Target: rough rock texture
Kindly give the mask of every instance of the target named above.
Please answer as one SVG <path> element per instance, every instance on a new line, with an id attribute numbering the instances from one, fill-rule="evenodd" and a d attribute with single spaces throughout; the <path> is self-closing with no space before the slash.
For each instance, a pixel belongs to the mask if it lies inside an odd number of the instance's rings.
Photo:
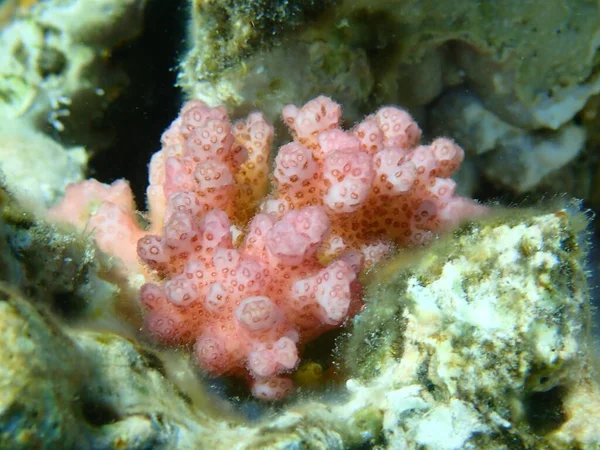
<path id="1" fill-rule="evenodd" d="M 291 102 L 289 89 L 300 89 L 308 96 L 295 98 L 299 104 L 319 94 L 316 86 L 325 86 L 321 82 L 329 78 L 331 71 L 321 65 L 323 58 L 316 55 L 324 52 L 332 56 L 340 50 L 325 43 L 318 50 L 305 43 L 293 44 L 291 49 L 274 50 L 277 55 L 273 58 L 257 58 L 256 53 L 262 50 L 266 52 L 279 42 L 285 30 L 293 29 L 309 21 L 335 2 L 330 0 L 325 1 L 219 0 L 189 0 L 191 19 L 189 26 L 188 39 L 189 51 L 181 67 L 180 84 L 191 97 L 203 99 L 212 107 L 222 103 L 230 109 L 234 106 L 258 108 L 264 111 L 272 121 L 284 105 Z M 348 73 L 366 64 L 364 55 L 358 58 L 350 52 L 344 51 L 336 59 L 346 60 L 345 64 L 340 63 L 339 74 L 344 74 L 342 83 L 349 80 Z M 286 91 L 279 102 L 272 102 L 270 97 L 282 90 Z M 264 100 L 252 106 L 252 100 Z M 315 67 L 313 77 L 308 67 Z M 312 81 L 312 86 L 307 85 L 308 80 Z"/>
<path id="2" fill-rule="evenodd" d="M 104 53 L 124 40 L 135 36 L 140 30 L 144 0 L 103 0 L 95 2 L 64 0 L 54 0 L 36 4 L 7 26 L 2 29 L 0 36 L 0 90 L 4 93 L 0 102 L 0 115 L 4 117 L 24 118 L 40 128 L 47 124 L 60 131 L 64 128 L 63 120 L 70 115 L 73 128 L 93 119 L 88 112 L 98 109 L 111 98 L 111 89 L 117 86 L 117 81 L 123 76 L 110 71 L 103 63 Z M 81 117 L 83 110 L 88 113 Z"/>
<path id="3" fill-rule="evenodd" d="M 230 422 L 216 420 L 222 413 L 215 404 L 209 404 L 210 396 L 197 387 L 184 396 L 175 383 L 166 380 L 163 364 L 157 356 L 117 334 L 75 330 L 60 326 L 42 310 L 37 309 L 17 292 L 0 283 L 0 337 L 3 343 L 0 349 L 0 360 L 3 368 L 0 372 L 0 447 L 8 449 L 126 449 L 153 448 L 185 449 L 200 448 L 203 441 Z M 181 361 L 172 380 L 180 381 L 190 369 Z"/>
<path id="4" fill-rule="evenodd" d="M 46 135 L 34 129 L 26 121 L 6 119 L 0 123 L 0 171 L 4 173 L 5 181 L 12 193 L 22 204 L 26 204 L 32 209 L 40 211 L 50 206 L 62 195 L 67 184 L 81 181 L 87 161 L 87 155 L 83 147 L 76 147 L 67 149 Z"/>
<path id="5" fill-rule="evenodd" d="M 569 123 L 590 97 L 600 91 L 600 77 L 594 72 L 599 42 L 600 9 L 595 1 L 551 0 L 541 8 L 539 2 L 515 0 L 496 2 L 410 0 L 401 2 L 386 0 L 367 1 L 325 2 L 318 9 L 309 1 L 302 8 L 299 2 L 273 1 L 258 14 L 244 2 L 216 1 L 192 1 L 189 50 L 180 67 L 179 83 L 188 97 L 201 99 L 211 105 L 225 104 L 234 115 L 258 107 L 273 121 L 281 107 L 288 103 L 302 103 L 318 94 L 330 95 L 345 105 L 348 118 L 354 120 L 383 103 L 399 104 L 417 114 L 450 87 L 469 88 L 488 112 L 521 136 L 511 142 L 528 153 L 527 163 L 547 158 L 540 173 L 530 173 L 523 183 L 509 178 L 499 181 L 519 192 L 535 188 L 546 171 L 562 167 L 583 148 L 584 133 Z M 514 151 L 507 150 L 512 157 L 509 171 L 518 174 L 525 163 L 514 157 Z M 277 11 L 277 27 L 261 26 L 273 12 Z M 471 123 L 458 124 L 458 130 L 468 135 Z M 558 157 L 564 146 L 566 156 Z"/>
<path id="6" fill-rule="evenodd" d="M 388 386 L 386 396 L 410 397 L 415 406 L 386 414 L 384 430 L 389 442 L 412 445 L 416 442 L 433 448 L 504 448 L 512 439 L 528 448 L 544 443 L 552 448 L 566 448 L 553 437 L 570 427 L 569 422 L 583 420 L 578 411 L 570 417 L 564 406 L 582 390 L 590 389 L 592 397 L 597 387 L 585 385 L 595 372 L 586 359 L 589 309 L 585 276 L 582 265 L 582 240 L 573 233 L 582 217 L 569 216 L 567 210 L 535 217 L 499 217 L 486 224 L 477 224 L 456 232 L 454 240 L 426 255 L 415 267 L 400 272 L 392 265 L 378 274 L 369 297 L 373 302 L 356 321 L 348 355 L 362 355 L 350 360 L 352 369 L 361 377 L 370 380 L 395 379 L 395 390 Z M 448 419 L 451 415 L 455 418 L 454 431 L 427 433 L 427 429 Z M 588 448 L 598 445 L 598 434 L 591 440 L 582 435 L 574 439 L 587 442 Z"/>
<path id="7" fill-rule="evenodd" d="M 38 448 L 52 448 L 60 440 L 62 448 L 85 448 L 221 449 L 344 448 L 473 449 L 525 448 L 596 449 L 600 443 L 596 424 L 600 418 L 600 396 L 595 369 L 590 362 L 587 336 L 589 315 L 588 293 L 584 269 L 587 220 L 574 204 L 548 212 L 514 211 L 466 226 L 422 255 L 407 252 L 366 277 L 371 286 L 367 294 L 367 307 L 355 321 L 341 353 L 350 376 L 344 387 L 321 398 L 303 399 L 265 415 L 259 422 L 245 422 L 201 386 L 181 352 L 155 352 L 108 331 L 93 331 L 79 326 L 61 327 L 9 287 L 0 286 L 1 333 L 0 418 L 0 441 L 3 448 L 29 448 L 42 431 L 49 437 Z"/>
<path id="8" fill-rule="evenodd" d="M 90 2 L 83 0 L 52 0 L 35 2 L 25 2 L 15 11 L 11 21 L 0 28 L 0 164 L 12 191 L 17 191 L 31 204 L 47 207 L 64 188 L 65 183 L 80 180 L 88 158 L 81 147 L 63 148 L 52 140 L 60 133 L 63 141 L 82 142 L 90 138 L 95 120 L 101 118 L 104 110 L 127 84 L 127 76 L 107 63 L 110 51 L 141 32 L 142 14 L 147 0 L 102 0 Z M 39 186 L 27 185 L 33 176 L 39 182 Z"/>
<path id="9" fill-rule="evenodd" d="M 118 283 L 114 262 L 97 250 L 89 235 L 64 231 L 35 218 L 33 214 L 22 208 L 0 184 L 0 280 L 18 288 L 36 300 L 38 304 L 50 305 L 54 313 L 66 317 L 77 317 L 83 315 L 95 317 L 109 316 L 115 307 L 124 306 L 131 314 L 131 308 L 119 303 L 119 298 L 127 296 L 125 282 Z"/>
<path id="10" fill-rule="evenodd" d="M 574 159 L 585 145 L 586 133 L 582 127 L 569 123 L 563 126 L 555 132 L 550 133 L 546 130 L 536 131 L 528 131 L 509 124 L 485 108 L 474 94 L 463 90 L 447 92 L 435 105 L 429 117 L 433 134 L 445 133 L 454 137 L 472 157 L 480 167 L 486 178 L 516 193 L 522 193 L 532 190 L 548 175 L 563 167 Z"/>
<path id="11" fill-rule="evenodd" d="M 3 284 L 0 287 L 0 337 L 2 342 L 0 356 L 0 447 L 15 450 L 36 448 L 41 449 L 72 448 L 81 437 L 79 426 L 80 417 L 72 411 L 77 407 L 76 392 L 85 375 L 80 358 L 76 357 L 73 343 L 67 338 L 51 319 L 40 313 L 29 303 L 9 287 Z"/>
<path id="12" fill-rule="evenodd" d="M 210 102 L 223 102 L 230 106 L 263 101 L 277 110 L 282 106 L 272 100 L 284 97 L 284 103 L 301 103 L 307 87 L 287 83 L 277 75 L 281 68 L 268 60 L 301 55 L 314 56 L 294 60 L 308 62 L 308 67 L 294 63 L 296 71 L 315 75 L 325 68 L 320 77 L 313 79 L 316 88 L 325 89 L 335 77 L 348 72 L 348 63 L 341 62 L 348 53 L 360 59 L 367 51 L 362 77 L 375 80 L 364 84 L 365 94 L 377 94 L 375 100 L 418 106 L 430 102 L 447 86 L 465 81 L 481 98 L 486 107 L 511 124 L 527 129 L 546 127 L 555 129 L 567 121 L 582 107 L 589 96 L 600 89 L 600 78 L 592 76 L 600 13 L 594 1 L 552 0 L 541 11 L 537 2 L 512 0 L 497 4 L 457 0 L 441 3 L 428 0 L 413 0 L 401 3 L 381 0 L 342 2 L 324 11 L 309 1 L 302 7 L 299 2 L 268 2 L 270 8 L 258 3 L 254 10 L 241 1 L 237 7 L 230 1 L 192 2 L 191 48 L 182 65 L 180 83 L 189 95 Z M 278 28 L 260 26 L 272 14 L 277 10 Z M 268 79 L 272 84 L 253 95 L 255 83 L 263 84 L 258 78 Z M 337 47 L 335 52 L 323 51 L 322 45 Z M 333 95 L 339 87 L 319 92 Z M 261 64 L 252 57 L 261 51 Z M 238 38 L 226 40 L 227 46 L 218 44 L 231 36 Z M 285 40 L 290 28 L 293 39 Z M 319 20 L 309 21 L 319 12 Z M 275 47 L 273 54 L 263 51 Z M 256 19 L 256 7 L 262 13 Z M 269 67 L 277 68 L 277 72 L 268 71 Z"/>

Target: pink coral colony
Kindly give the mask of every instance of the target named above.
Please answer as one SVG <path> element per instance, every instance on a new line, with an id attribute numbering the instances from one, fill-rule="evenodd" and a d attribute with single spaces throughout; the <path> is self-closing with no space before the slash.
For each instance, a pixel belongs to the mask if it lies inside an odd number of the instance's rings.
<path id="1" fill-rule="evenodd" d="M 153 155 L 149 167 L 149 186 L 147 190 L 149 230 L 141 229 L 136 218 L 130 185 L 121 180 L 107 186 L 92 179 L 69 187 L 62 202 L 50 210 L 50 217 L 92 232 L 100 249 L 118 258 L 123 272 L 143 273 L 147 281 L 139 292 L 147 332 L 156 342 L 191 346 L 198 364 L 211 375 L 239 375 L 249 378 L 254 396 L 265 399 L 282 399 L 294 388 L 289 374 L 298 364 L 301 346 L 325 331 L 339 326 L 361 308 L 358 272 L 382 259 L 395 246 L 406 247 L 426 244 L 435 234 L 454 227 L 461 219 L 478 214 L 484 209 L 472 200 L 455 196 L 455 182 L 449 178 L 462 162 L 464 151 L 450 139 L 438 138 L 429 145 L 420 145 L 421 130 L 406 110 L 385 106 L 347 132 L 340 128 L 341 106 L 321 95 L 300 108 L 288 104 L 281 113 L 295 140 L 278 149 L 269 194 L 269 156 L 274 129 L 259 112 L 231 125 L 224 107 L 212 108 L 197 100 L 186 102 L 177 118 L 162 136 L 162 149 Z"/>

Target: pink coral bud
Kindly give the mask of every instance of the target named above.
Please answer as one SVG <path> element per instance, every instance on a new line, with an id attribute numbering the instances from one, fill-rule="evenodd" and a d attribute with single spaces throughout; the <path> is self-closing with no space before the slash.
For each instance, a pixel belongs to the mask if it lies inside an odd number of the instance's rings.
<path id="1" fill-rule="evenodd" d="M 293 369 L 296 365 L 298 361 L 298 354 L 295 342 L 288 337 L 284 336 L 276 341 L 273 345 L 261 345 L 258 349 L 251 352 L 248 356 L 248 367 L 252 374 L 256 377 L 264 378 L 273 376 L 279 373 Z"/>
<path id="2" fill-rule="evenodd" d="M 184 275 L 180 275 L 166 282 L 164 286 L 165 293 L 168 301 L 178 306 L 186 306 L 196 301 L 198 298 L 197 288 L 193 282 Z"/>
<path id="3" fill-rule="evenodd" d="M 253 259 L 246 258 L 240 262 L 236 270 L 236 274 L 235 278 L 238 283 L 238 286 L 244 286 L 246 295 L 257 294 L 266 287 L 266 280 L 263 274 L 262 268 L 259 262 Z"/>
<path id="4" fill-rule="evenodd" d="M 138 240 L 137 249 L 138 256 L 145 262 L 153 268 L 157 268 L 157 266 L 168 262 L 170 257 L 170 253 L 162 237 L 154 235 L 146 235 Z"/>
<path id="5" fill-rule="evenodd" d="M 249 115 L 246 122 L 247 127 L 250 138 L 250 144 L 255 149 L 262 149 L 268 146 L 273 138 L 274 130 L 273 126 L 267 121 L 262 113 L 258 112 L 254 112 Z"/>
<path id="6" fill-rule="evenodd" d="M 180 248 L 187 245 L 190 240 L 198 234 L 197 230 L 194 223 L 193 217 L 184 212 L 175 212 L 165 225 L 164 232 L 168 245 L 174 248 Z"/>
<path id="7" fill-rule="evenodd" d="M 332 210 L 339 213 L 348 213 L 356 211 L 361 207 L 369 195 L 371 185 L 357 180 L 346 179 L 340 182 L 333 183 L 327 192 L 323 199 L 325 204 Z"/>
<path id="8" fill-rule="evenodd" d="M 249 230 L 245 242 L 244 250 L 248 254 L 256 257 L 261 258 L 262 252 L 265 248 L 266 244 L 268 231 L 272 228 L 275 223 L 275 220 L 271 214 L 257 214 L 252 220 L 249 226 Z"/>
<path id="9" fill-rule="evenodd" d="M 283 107 L 281 113 L 283 120 L 288 126 L 292 131 L 295 131 L 295 121 L 298 114 L 300 110 L 296 106 L 292 104 L 288 104 Z"/>
<path id="10" fill-rule="evenodd" d="M 149 311 L 158 310 L 165 305 L 166 301 L 166 297 L 162 289 L 157 285 L 153 283 L 145 283 L 142 287 L 140 291 L 140 299 L 141 303 L 145 309 Z"/>
<path id="11" fill-rule="evenodd" d="M 330 230 L 330 221 L 324 209 L 318 206 L 310 206 L 299 209 L 290 211 L 283 216 L 282 221 L 293 224 L 296 231 L 307 237 L 311 245 L 312 244 L 319 244 Z"/>
<path id="12" fill-rule="evenodd" d="M 189 104 L 184 105 L 184 109 L 181 114 L 181 127 L 185 134 L 190 134 L 196 129 L 204 125 L 208 117 L 209 109 L 206 105 L 196 104 L 191 104 L 187 103 Z"/>
<path id="13" fill-rule="evenodd" d="M 261 210 L 262 212 L 276 216 L 280 216 L 289 210 L 293 209 L 292 202 L 284 198 L 278 199 L 268 199 L 262 203 Z"/>
<path id="14" fill-rule="evenodd" d="M 221 106 L 212 109 L 202 102 L 197 100 L 193 100 L 184 105 L 180 114 L 181 118 L 181 129 L 183 134 L 187 136 L 190 133 L 195 129 L 202 127 L 211 119 L 226 121 L 227 119 L 227 113 L 225 108 Z"/>
<path id="15" fill-rule="evenodd" d="M 174 145 L 180 145 L 185 142 L 185 138 L 181 132 L 181 119 L 179 118 L 174 121 L 166 131 L 162 133 L 161 139 L 161 143 L 163 147 Z"/>
<path id="16" fill-rule="evenodd" d="M 387 256 L 392 253 L 393 247 L 389 242 L 379 241 L 381 242 L 372 243 L 363 247 L 362 252 L 365 258 L 364 263 L 366 267 L 371 267 L 381 261 Z"/>
<path id="17" fill-rule="evenodd" d="M 122 180 L 115 180 L 108 188 L 106 195 L 103 199 L 106 202 L 113 203 L 118 206 L 129 212 L 135 211 L 135 203 L 133 199 L 133 193 L 128 181 Z"/>
<path id="18" fill-rule="evenodd" d="M 218 314 L 223 312 L 226 302 L 227 304 L 228 296 L 227 291 L 222 284 L 217 282 L 212 282 L 208 287 L 207 292 L 205 296 L 205 305 L 207 309 L 213 312 Z"/>
<path id="19" fill-rule="evenodd" d="M 208 334 L 203 334 L 197 338 L 194 348 L 194 353 L 199 365 L 210 373 L 215 376 L 223 374 L 228 369 L 232 362 L 224 347 L 223 342 L 215 337 Z"/>
<path id="20" fill-rule="evenodd" d="M 324 96 L 320 96 L 305 104 L 300 110 L 292 105 L 288 105 L 283 108 L 282 113 L 283 118 L 287 125 L 302 139 L 310 138 L 318 133 L 338 126 L 342 113 L 341 106 L 329 98 Z"/>
<path id="21" fill-rule="evenodd" d="M 213 270 L 208 268 L 205 262 L 197 260 L 187 261 L 184 267 L 182 274 L 189 280 L 191 280 L 196 287 L 198 292 L 197 296 L 200 297 L 205 293 L 207 287 L 212 280 L 210 275 Z"/>
<path id="22" fill-rule="evenodd" d="M 359 141 L 355 136 L 340 129 L 330 129 L 319 134 L 318 141 L 321 151 L 320 158 L 325 157 L 330 154 L 339 150 L 342 150 L 350 152 L 359 152 Z"/>
<path id="23" fill-rule="evenodd" d="M 224 273 L 233 269 L 237 266 L 239 261 L 240 257 L 239 251 L 235 249 L 216 248 L 213 255 L 213 262 L 216 270 L 220 272 Z"/>
<path id="24" fill-rule="evenodd" d="M 299 233 L 291 223 L 281 221 L 275 224 L 269 231 L 267 235 L 266 245 L 270 253 L 282 263 L 288 266 L 296 266 L 302 263 L 310 253 L 310 243 L 308 238 Z"/>
<path id="25" fill-rule="evenodd" d="M 273 351 L 277 364 L 277 368 L 278 372 L 287 371 L 291 370 L 295 367 L 299 360 L 297 347 L 295 341 L 289 337 L 285 336 L 278 339 L 273 346 Z"/>
<path id="26" fill-rule="evenodd" d="M 371 161 L 371 157 L 367 154 L 361 152 L 345 151 L 336 151 L 328 155 L 324 163 L 324 178 L 330 182 L 341 181 L 346 178 L 360 180 L 365 183 L 370 184 L 373 174 Z"/>
<path id="27" fill-rule="evenodd" d="M 384 136 L 383 132 L 379 127 L 378 123 L 375 116 L 370 116 L 360 123 L 354 128 L 353 132 L 359 141 L 360 150 L 369 154 L 373 154 L 383 149 L 384 143 Z"/>
<path id="28" fill-rule="evenodd" d="M 325 323 L 332 325 L 338 325 L 347 317 L 351 299 L 350 285 L 356 277 L 355 273 L 349 265 L 342 261 L 336 261 L 319 272 L 316 276 L 317 289 L 316 296 L 317 303 L 322 307 L 322 318 Z"/>
<path id="29" fill-rule="evenodd" d="M 301 188 L 302 181 L 311 179 L 314 175 L 317 169 L 316 163 L 313 159 L 312 154 L 309 150 L 297 143 L 293 142 L 281 147 L 275 160 L 275 164 L 274 177 L 279 184 L 284 185 L 294 185 Z"/>
<path id="30" fill-rule="evenodd" d="M 202 208 L 198 201 L 197 196 L 192 192 L 180 192 L 173 193 L 168 199 L 167 204 L 167 212 L 166 216 L 168 220 L 172 215 L 177 212 L 186 214 L 191 217 L 198 217 L 202 211 Z"/>
<path id="31" fill-rule="evenodd" d="M 146 191 L 147 202 L 149 213 L 148 217 L 152 225 L 151 231 L 155 232 L 160 232 L 166 217 L 166 200 L 163 187 L 162 185 L 149 185 Z"/>
<path id="32" fill-rule="evenodd" d="M 412 190 L 413 188 L 417 173 L 414 163 L 405 161 L 405 152 L 399 149 L 386 149 L 379 152 L 374 156 L 375 178 L 375 185 L 380 189 L 381 193 L 395 196 L 406 193 Z"/>
<path id="33" fill-rule="evenodd" d="M 81 229 L 85 226 L 90 214 L 94 213 L 99 206 L 103 203 L 111 203 L 123 208 L 124 211 L 131 213 L 135 210 L 135 205 L 132 192 L 128 182 L 124 180 L 117 180 L 110 185 L 104 184 L 92 179 L 76 183 L 72 183 L 67 186 L 65 195 L 61 202 L 49 209 L 49 219 L 59 222 L 67 222 Z"/>
<path id="34" fill-rule="evenodd" d="M 488 212 L 489 209 L 473 200 L 461 197 L 452 197 L 444 207 L 440 209 L 439 214 L 440 219 L 444 228 L 449 229 L 455 227 L 462 221 L 466 219 L 480 217 Z"/>
<path id="35" fill-rule="evenodd" d="M 357 274 L 364 268 L 365 262 L 365 255 L 359 251 L 355 250 L 347 250 L 341 255 L 339 259 L 345 263 Z"/>
<path id="36" fill-rule="evenodd" d="M 436 175 L 440 177 L 449 177 L 458 169 L 464 158 L 464 153 L 463 149 L 451 140 L 447 138 L 438 138 L 432 142 L 430 146 L 437 161 L 437 171 Z"/>
<path id="37" fill-rule="evenodd" d="M 164 151 L 158 151 L 152 155 L 149 165 L 149 184 L 154 185 L 163 184 L 165 181 L 165 165 L 166 157 Z"/>
<path id="38" fill-rule="evenodd" d="M 182 336 L 181 331 L 185 327 L 183 318 L 177 314 L 166 314 L 161 311 L 158 312 L 150 311 L 145 318 L 145 327 L 152 338 L 164 344 L 170 344 L 181 343 L 184 337 Z"/>
<path id="39" fill-rule="evenodd" d="M 194 164 L 192 160 L 185 158 L 170 157 L 166 159 L 165 166 L 165 177 L 164 188 L 166 198 L 178 191 L 192 191 L 195 189 L 196 185 L 193 175 Z"/>
<path id="40" fill-rule="evenodd" d="M 228 167 L 224 163 L 217 161 L 204 161 L 197 164 L 194 172 L 194 176 L 201 191 L 208 191 L 212 189 L 225 187 L 231 185 L 233 181 L 232 175 Z"/>
<path id="41" fill-rule="evenodd" d="M 205 263 L 195 260 L 191 260 L 185 265 L 184 272 L 189 279 L 193 279 L 195 284 L 199 286 L 203 286 L 207 284 L 206 277 L 207 279 L 207 267 Z"/>
<path id="42" fill-rule="evenodd" d="M 272 350 L 266 348 L 266 346 L 262 346 L 260 349 L 250 352 L 248 356 L 248 368 L 251 374 L 255 377 L 261 377 L 263 378 L 270 377 L 277 374 L 277 365 Z"/>
<path id="43" fill-rule="evenodd" d="M 263 296 L 256 296 L 245 298 L 235 310 L 235 315 L 240 324 L 250 331 L 264 331 L 273 328 L 275 324 L 281 320 L 281 311 L 269 297 Z"/>
<path id="44" fill-rule="evenodd" d="M 428 179 L 436 174 L 434 171 L 437 166 L 437 161 L 431 148 L 427 146 L 419 146 L 406 156 L 406 161 L 415 164 L 417 177 L 424 179 Z"/>
<path id="45" fill-rule="evenodd" d="M 133 245 L 142 233 L 131 213 L 122 207 L 110 202 L 104 202 L 98 207 L 97 211 L 90 216 L 87 225 L 87 230 L 93 233 L 96 243 L 100 249 L 108 254 L 119 257 L 126 266 L 136 265 L 137 261 L 137 256 L 135 251 Z"/>
<path id="46" fill-rule="evenodd" d="M 184 156 L 183 145 L 177 144 L 179 145 L 172 145 L 163 147 L 161 151 L 160 152 L 164 153 L 165 157 L 165 159 L 170 157 L 181 158 Z"/>
<path id="47" fill-rule="evenodd" d="M 299 264 L 314 255 L 317 245 L 321 243 L 325 234 L 330 230 L 330 222 L 325 212 L 321 207 L 314 206 L 312 207 L 305 207 L 298 211 L 294 210 L 285 214 L 281 221 L 277 222 L 267 233 L 266 245 L 271 254 L 284 264 L 294 266 Z"/>
<path id="48" fill-rule="evenodd" d="M 233 127 L 232 132 L 236 139 L 236 142 L 233 149 L 234 154 L 233 159 L 235 164 L 241 164 L 247 160 L 254 164 L 262 165 L 266 163 L 268 156 L 274 132 L 273 126 L 267 122 L 262 113 L 251 113 L 244 122 L 244 120 L 237 121 Z"/>
<path id="49" fill-rule="evenodd" d="M 251 389 L 252 393 L 256 398 L 267 401 L 282 400 L 291 394 L 294 390 L 293 381 L 287 377 L 273 377 L 265 380 L 255 381 L 253 384 Z"/>
<path id="50" fill-rule="evenodd" d="M 182 145 L 170 145 L 168 146 L 164 146 L 163 149 L 153 154 L 148 167 L 148 179 L 151 185 L 161 185 L 165 183 L 166 179 L 166 162 L 168 158 L 174 158 L 179 160 L 183 154 Z M 173 168 L 168 169 L 173 171 Z"/>
<path id="51" fill-rule="evenodd" d="M 412 148 L 418 144 L 422 133 L 418 125 L 407 111 L 393 107 L 383 107 L 375 114 L 380 127 L 384 134 L 384 143 L 386 147 L 398 147 L 404 149 L 408 149 Z"/>
<path id="52" fill-rule="evenodd" d="M 209 108 L 207 104 L 201 100 L 197 99 L 193 99 L 186 101 L 182 106 L 179 113 L 179 116 L 183 116 L 185 114 L 193 108 L 204 108 L 208 109 Z"/>
<path id="53" fill-rule="evenodd" d="M 317 287 L 316 282 L 316 278 L 309 278 L 296 281 L 292 286 L 291 291 L 291 301 L 290 305 L 298 312 L 303 310 L 315 302 L 315 296 Z"/>
<path id="54" fill-rule="evenodd" d="M 455 195 L 456 187 L 456 182 L 449 178 L 435 178 L 431 184 L 426 188 L 435 198 L 439 202 L 445 201 L 451 198 Z"/>
<path id="55" fill-rule="evenodd" d="M 204 127 L 194 129 L 190 134 L 185 143 L 186 155 L 191 157 L 196 161 L 203 161 L 213 159 L 224 161 L 229 154 L 234 139 L 228 122 L 217 120 L 211 120 Z"/>
<path id="56" fill-rule="evenodd" d="M 231 247 L 232 243 L 230 228 L 231 224 L 229 218 L 225 212 L 217 209 L 213 209 L 206 214 L 202 219 L 200 226 L 200 228 L 203 234 L 202 245 L 204 249 L 213 249 L 217 247 Z"/>
<path id="57" fill-rule="evenodd" d="M 228 121 L 228 114 L 227 109 L 224 105 L 220 105 L 215 107 L 210 108 L 209 118 L 214 120 L 227 121 Z"/>
<path id="58" fill-rule="evenodd" d="M 369 194 L 374 173 L 372 167 L 371 158 L 368 154 L 361 152 L 337 151 L 326 157 L 324 165 L 324 178 L 331 184 L 324 198 L 324 203 L 331 209 L 338 212 L 346 213 L 355 211 L 361 207 Z"/>

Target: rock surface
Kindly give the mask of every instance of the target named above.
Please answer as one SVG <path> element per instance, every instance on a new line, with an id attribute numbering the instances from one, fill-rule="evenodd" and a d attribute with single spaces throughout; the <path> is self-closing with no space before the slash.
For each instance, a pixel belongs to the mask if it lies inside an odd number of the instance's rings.
<path id="1" fill-rule="evenodd" d="M 464 227 L 423 254 L 405 253 L 368 275 L 367 308 L 354 320 L 339 352 L 349 375 L 345 385 L 323 396 L 303 395 L 290 404 L 268 411 L 259 421 L 246 421 L 203 385 L 181 352 L 152 350 L 105 329 L 71 321 L 68 326 L 48 316 L 45 306 L 30 302 L 12 288 L 1 285 L 1 346 L 0 438 L 3 448 L 30 448 L 33 442 L 47 449 L 61 441 L 61 448 L 250 449 L 317 448 L 327 449 L 364 448 L 486 449 L 511 448 L 516 444 L 524 448 L 595 449 L 600 443 L 600 436 L 594 425 L 600 417 L 600 396 L 588 340 L 589 302 L 585 269 L 587 218 L 573 204 L 550 211 L 509 211 Z"/>

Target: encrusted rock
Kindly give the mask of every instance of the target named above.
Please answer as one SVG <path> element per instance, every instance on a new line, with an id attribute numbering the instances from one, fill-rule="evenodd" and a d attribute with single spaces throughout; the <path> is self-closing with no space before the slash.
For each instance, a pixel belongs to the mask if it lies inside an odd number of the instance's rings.
<path id="1" fill-rule="evenodd" d="M 35 448 L 40 449 L 73 448 L 82 437 L 77 392 L 85 376 L 85 369 L 74 345 L 63 333 L 53 320 L 38 311 L 14 289 L 4 284 L 0 284 L 0 377 L 0 448 L 18 450 Z"/>
<path id="2" fill-rule="evenodd" d="M 589 301 L 584 266 L 585 234 L 576 234 L 587 223 L 583 214 L 565 210 L 532 216 L 520 211 L 503 213 L 487 222 L 475 223 L 455 232 L 454 238 L 435 247 L 416 261 L 403 255 L 377 273 L 371 284 L 366 310 L 357 318 L 347 350 L 349 365 L 359 378 L 366 380 L 359 389 L 375 392 L 382 386 L 387 403 L 384 433 L 393 448 L 424 446 L 437 449 L 482 448 L 502 448 L 512 440 L 530 448 L 542 443 L 553 448 L 563 448 L 564 433 L 579 430 L 569 437 L 589 449 L 600 442 L 589 439 L 590 429 L 572 425 L 582 421 L 579 411 L 566 407 L 586 389 L 593 405 L 597 402 L 597 385 L 593 381 L 594 368 L 590 366 L 588 341 Z M 436 425 L 437 433 L 427 433 L 432 424 Z"/>
<path id="3" fill-rule="evenodd" d="M 487 109 L 511 124 L 523 129 L 558 128 L 567 122 L 582 108 L 589 97 L 600 91 L 600 77 L 593 72 L 600 10 L 593 1 L 551 0 L 541 10 L 537 2 L 516 0 L 482 4 L 468 0 L 455 0 L 442 3 L 429 0 L 413 0 L 401 2 L 362 0 L 348 2 L 248 1 L 212 0 L 194 1 L 190 26 L 190 49 L 181 66 L 180 84 L 190 97 L 199 98 L 213 105 L 224 103 L 229 109 L 257 107 L 264 111 L 277 111 L 286 103 L 301 103 L 318 93 L 334 96 L 349 106 L 353 98 L 359 107 L 371 101 L 397 103 L 413 109 L 431 103 L 446 87 L 464 84 L 474 90 Z M 360 83 L 343 76 L 360 70 Z M 296 72 L 288 70 L 291 54 Z"/>
<path id="4" fill-rule="evenodd" d="M 516 193 L 522 193 L 530 191 L 540 184 L 547 175 L 555 173 L 576 158 L 585 145 L 586 135 L 585 129 L 570 122 L 554 132 L 546 130 L 536 131 L 528 131 L 509 124 L 484 107 L 474 94 L 462 90 L 446 93 L 433 107 L 430 116 L 434 134 L 452 135 L 471 155 L 471 160 L 476 162 L 487 179 Z"/>
<path id="5" fill-rule="evenodd" d="M 573 203 L 547 211 L 501 211 L 486 220 L 469 224 L 423 253 L 405 252 L 367 275 L 366 308 L 354 321 L 340 348 L 348 378 L 345 384 L 319 398 L 303 394 L 292 403 L 264 411 L 261 420 L 245 421 L 228 403 L 209 391 L 182 351 L 155 351 L 106 329 L 106 322 L 72 322 L 69 327 L 50 317 L 39 301 L 31 303 L 11 288 L 0 285 L 0 364 L 0 443 L 3 448 L 59 448 L 250 449 L 314 448 L 319 449 L 343 449 L 361 446 L 397 449 L 491 449 L 506 448 L 597 449 L 600 441 L 596 425 L 600 419 L 600 391 L 588 341 L 589 301 L 585 269 L 588 218 Z"/>

